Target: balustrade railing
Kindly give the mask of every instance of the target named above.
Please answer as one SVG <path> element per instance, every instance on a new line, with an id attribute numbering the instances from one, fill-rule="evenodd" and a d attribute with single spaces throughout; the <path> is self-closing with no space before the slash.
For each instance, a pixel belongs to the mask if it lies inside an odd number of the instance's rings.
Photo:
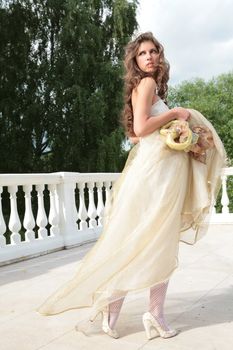
<path id="1" fill-rule="evenodd" d="M 100 234 L 103 220 L 105 202 L 109 195 L 113 183 L 117 178 L 119 174 L 115 173 L 53 173 L 49 174 L 8 174 L 0 175 L 0 264 L 3 264 L 19 260 L 57 250 L 83 244 L 89 241 L 96 240 Z"/>
<path id="2" fill-rule="evenodd" d="M 97 239 L 101 233 L 105 204 L 113 184 L 118 177 L 119 173 L 71 173 L 62 172 L 46 174 L 0 174 L 0 265 L 70 247 L 83 244 Z M 216 213 L 215 207 L 211 215 L 211 222 L 219 224 L 233 224 L 233 214 L 229 208 L 232 204 L 229 199 L 229 191 L 226 179 L 230 179 L 232 184 L 233 167 L 222 169 L 222 188 L 221 203 L 222 209 L 220 213 Z M 229 186 L 233 190 L 233 186 Z"/>
<path id="3" fill-rule="evenodd" d="M 221 210 L 220 212 L 216 212 L 216 208 L 214 207 L 212 211 L 211 219 L 211 223 L 214 224 L 232 224 L 233 226 L 233 167 L 227 167 L 229 168 L 224 168 L 223 167 L 221 176 L 222 184 L 220 201 L 221 205 Z"/>

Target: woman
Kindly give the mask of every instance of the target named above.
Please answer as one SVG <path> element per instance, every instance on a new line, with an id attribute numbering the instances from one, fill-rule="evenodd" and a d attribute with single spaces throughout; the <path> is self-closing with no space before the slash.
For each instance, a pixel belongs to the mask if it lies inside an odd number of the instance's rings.
<path id="1" fill-rule="evenodd" d="M 110 200 L 105 206 L 104 226 L 102 234 L 94 246 L 83 259 L 74 278 L 63 286 L 40 307 L 39 312 L 46 315 L 56 314 L 70 309 L 86 307 L 90 307 L 90 314 L 86 317 L 93 323 L 98 314 L 102 314 L 102 329 L 111 337 L 118 338 L 119 336 L 114 328 L 124 299 L 128 292 L 135 293 L 150 290 L 149 310 L 141 317 L 148 339 L 151 339 L 151 326 L 155 328 L 160 336 L 164 338 L 175 336 L 177 331 L 169 328 L 164 318 L 163 309 L 169 278 L 178 265 L 178 255 L 179 241 L 194 244 L 205 230 L 202 226 L 203 220 L 218 192 L 220 171 L 225 162 L 225 152 L 222 144 L 212 125 L 197 111 L 185 109 L 180 107 L 169 109 L 166 104 L 167 84 L 169 73 L 169 65 L 165 59 L 162 45 L 149 33 L 142 34 L 127 45 L 125 53 L 125 106 L 123 114 L 123 121 L 127 134 L 136 144 L 131 150 L 123 171 L 113 187 Z M 212 131 L 215 147 L 207 152 L 206 165 L 190 157 L 189 153 L 170 149 L 161 137 L 159 131 L 162 126 L 175 119 L 204 124 Z M 82 328 L 79 324 L 78 331 Z"/>

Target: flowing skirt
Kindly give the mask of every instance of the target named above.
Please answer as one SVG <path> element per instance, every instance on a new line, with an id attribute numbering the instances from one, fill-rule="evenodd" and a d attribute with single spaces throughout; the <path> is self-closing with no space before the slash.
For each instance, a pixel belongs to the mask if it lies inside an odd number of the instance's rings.
<path id="1" fill-rule="evenodd" d="M 109 202 L 106 203 L 103 230 L 98 240 L 81 262 L 73 278 L 62 286 L 39 307 L 38 311 L 45 315 L 51 315 L 63 312 L 67 310 L 88 307 L 90 315 L 103 308 L 111 301 L 116 300 L 126 293 L 140 291 L 167 280 L 178 266 L 178 250 L 180 241 L 193 244 L 199 239 L 206 230 L 204 219 L 217 195 L 220 185 L 220 172 L 225 163 L 225 150 L 213 126 L 198 112 L 190 109 L 192 123 L 203 124 L 210 128 L 214 136 L 215 148 L 208 151 L 207 164 L 203 164 L 191 158 L 188 153 L 169 149 L 158 131 L 140 139 L 139 143 L 132 148 L 122 173 L 113 186 Z"/>

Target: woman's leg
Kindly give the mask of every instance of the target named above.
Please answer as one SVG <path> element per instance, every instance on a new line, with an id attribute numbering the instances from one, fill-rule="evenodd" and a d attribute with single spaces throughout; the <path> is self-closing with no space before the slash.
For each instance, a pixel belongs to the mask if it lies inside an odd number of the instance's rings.
<path id="1" fill-rule="evenodd" d="M 170 330 L 165 321 L 164 316 L 164 304 L 168 285 L 168 281 L 162 283 L 150 288 L 150 301 L 149 310 L 150 312 L 154 317 L 160 325 L 162 329 L 166 331 Z"/>
<path id="2" fill-rule="evenodd" d="M 112 329 L 114 329 L 114 327 L 119 316 L 120 311 L 125 298 L 125 296 L 124 294 L 121 298 L 113 302 L 109 303 L 109 317 L 108 319 L 109 323 L 109 327 Z"/>

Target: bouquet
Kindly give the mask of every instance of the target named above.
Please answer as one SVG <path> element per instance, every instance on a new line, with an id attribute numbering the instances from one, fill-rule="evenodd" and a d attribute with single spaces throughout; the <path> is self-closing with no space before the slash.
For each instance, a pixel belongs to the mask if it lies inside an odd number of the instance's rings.
<path id="1" fill-rule="evenodd" d="M 183 120 L 174 120 L 163 126 L 160 130 L 160 134 L 165 137 L 165 144 L 172 149 L 179 151 L 183 151 L 187 152 L 195 159 L 205 164 L 206 164 L 206 151 L 209 149 L 214 147 L 213 135 L 209 128 L 203 125 L 190 126 L 188 122 Z"/>

